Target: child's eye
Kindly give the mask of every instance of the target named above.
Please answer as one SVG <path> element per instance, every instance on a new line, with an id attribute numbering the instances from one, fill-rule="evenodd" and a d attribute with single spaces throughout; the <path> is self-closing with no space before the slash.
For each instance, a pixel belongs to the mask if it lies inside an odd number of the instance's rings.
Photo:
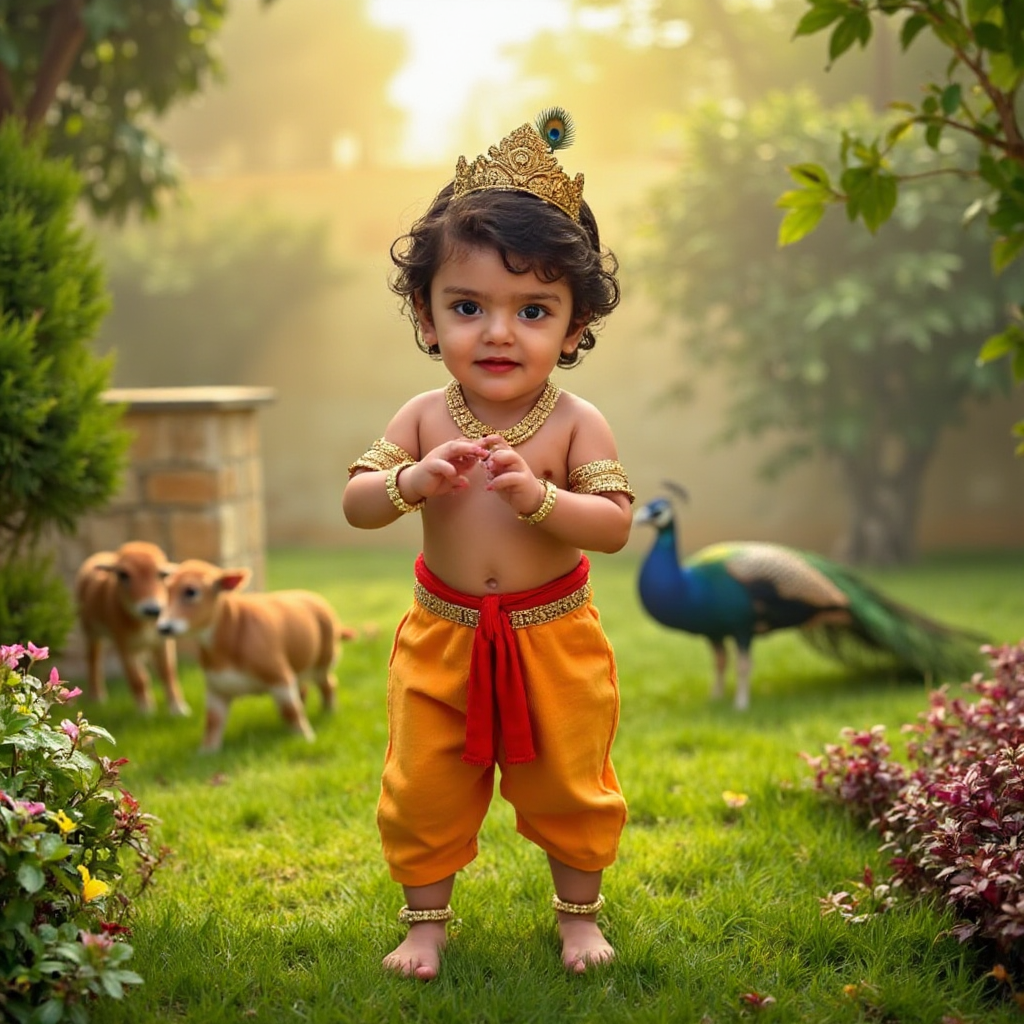
<path id="1" fill-rule="evenodd" d="M 538 320 L 548 315 L 546 310 L 539 306 L 535 305 L 527 305 L 520 311 L 520 315 L 523 319 L 530 320 Z"/>
<path id="2" fill-rule="evenodd" d="M 454 304 L 453 309 L 458 314 L 466 316 L 473 316 L 481 311 L 479 304 L 471 300 L 463 300 Z"/>

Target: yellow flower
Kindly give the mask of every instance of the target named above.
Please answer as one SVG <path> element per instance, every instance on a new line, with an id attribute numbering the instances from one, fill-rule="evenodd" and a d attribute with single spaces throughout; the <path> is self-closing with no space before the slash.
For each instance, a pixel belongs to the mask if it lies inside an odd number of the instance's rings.
<path id="1" fill-rule="evenodd" d="M 75 830 L 77 827 L 76 823 L 62 810 L 58 810 L 52 817 L 58 826 L 61 834 L 65 835 Z"/>
<path id="2" fill-rule="evenodd" d="M 727 790 L 722 793 L 722 797 L 727 806 L 731 808 L 742 808 L 748 801 L 749 797 L 745 794 Z"/>
<path id="3" fill-rule="evenodd" d="M 95 899 L 106 895 L 110 890 L 110 886 L 105 882 L 101 880 L 91 878 L 89 870 L 83 865 L 79 865 L 77 869 L 81 876 L 83 881 L 82 897 L 84 902 L 88 903 Z"/>

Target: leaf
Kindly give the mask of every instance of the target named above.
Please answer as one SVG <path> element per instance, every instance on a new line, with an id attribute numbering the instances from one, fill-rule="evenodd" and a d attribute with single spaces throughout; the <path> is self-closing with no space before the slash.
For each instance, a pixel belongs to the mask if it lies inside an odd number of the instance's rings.
<path id="1" fill-rule="evenodd" d="M 846 4 L 837 0 L 820 0 L 799 20 L 794 36 L 809 35 L 824 29 L 843 16 L 846 12 L 847 8 Z"/>
<path id="2" fill-rule="evenodd" d="M 819 205 L 828 202 L 832 199 L 832 193 L 818 188 L 807 188 L 788 191 L 777 199 L 775 205 L 781 208 L 795 208 Z"/>
<path id="3" fill-rule="evenodd" d="M 998 275 L 1019 257 L 1024 249 L 1024 231 L 1019 231 L 1011 235 L 998 238 L 993 244 L 991 252 L 991 259 L 993 270 Z"/>
<path id="4" fill-rule="evenodd" d="M 26 891 L 31 894 L 39 891 L 45 883 L 45 874 L 36 863 L 27 862 L 18 867 L 17 876 L 19 882 Z"/>
<path id="5" fill-rule="evenodd" d="M 34 1024 L 58 1024 L 64 1018 L 65 1004 L 63 1000 L 54 999 L 50 999 L 37 1008 L 32 1019 Z"/>
<path id="6" fill-rule="evenodd" d="M 1011 92 L 1015 90 L 1024 78 L 1024 70 L 1014 58 L 1004 53 L 996 53 L 991 56 L 989 77 L 992 84 L 1002 91 Z"/>
<path id="7" fill-rule="evenodd" d="M 858 12 L 847 14 L 833 32 L 829 45 L 829 60 L 834 61 L 851 47 L 856 42 L 860 42 L 862 48 L 870 38 L 872 30 L 869 16 L 864 12 Z"/>
<path id="8" fill-rule="evenodd" d="M 959 108 L 961 104 L 962 91 L 961 87 L 958 83 L 954 83 L 945 88 L 942 93 L 940 101 L 942 109 L 947 116 L 952 116 Z"/>
<path id="9" fill-rule="evenodd" d="M 789 173 L 794 180 L 803 185 L 816 186 L 827 189 L 831 188 L 830 178 L 826 170 L 818 164 L 808 163 L 803 163 L 786 167 Z"/>
<path id="10" fill-rule="evenodd" d="M 812 205 L 802 205 L 791 208 L 784 217 L 780 225 L 777 244 L 781 247 L 795 243 L 814 231 L 824 214 L 826 203 L 819 203 Z"/>
<path id="11" fill-rule="evenodd" d="M 906 20 L 901 30 L 900 37 L 901 46 L 904 51 L 908 49 L 916 37 L 922 30 L 928 26 L 928 22 L 925 17 L 919 14 L 915 14 Z"/>
<path id="12" fill-rule="evenodd" d="M 998 0 L 968 0 L 967 5 L 967 14 L 969 22 L 974 25 L 983 20 L 989 11 L 998 4 Z"/>
<path id="13" fill-rule="evenodd" d="M 898 200 L 898 181 L 894 175 L 883 172 L 871 173 L 859 190 L 858 203 L 859 213 L 866 226 L 873 233 L 890 218 Z"/>
<path id="14" fill-rule="evenodd" d="M 1022 333 L 1016 325 L 1012 325 L 1004 331 L 989 337 L 983 344 L 977 356 L 977 363 L 986 364 L 1002 357 L 1012 351 L 1016 344 L 1020 344 L 1024 337 L 1016 337 Z"/>
<path id="15" fill-rule="evenodd" d="M 990 22 L 982 22 L 974 26 L 974 36 L 979 47 L 994 53 L 1004 53 L 1007 49 L 1003 31 L 996 25 Z"/>

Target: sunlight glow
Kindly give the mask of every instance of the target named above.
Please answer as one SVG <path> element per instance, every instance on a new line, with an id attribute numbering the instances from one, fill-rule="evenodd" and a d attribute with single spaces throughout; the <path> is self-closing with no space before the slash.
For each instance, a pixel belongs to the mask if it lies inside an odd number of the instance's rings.
<path id="1" fill-rule="evenodd" d="M 540 31 L 566 29 L 571 20 L 568 0 L 410 0 L 371 0 L 368 11 L 372 20 L 383 26 L 401 29 L 407 36 L 410 57 L 392 83 L 391 99 L 410 116 L 409 130 L 401 149 L 402 159 L 416 163 L 448 158 L 451 153 L 453 130 L 475 87 L 483 84 L 496 85 L 512 82 L 513 65 L 501 55 L 502 47 L 526 41 Z"/>

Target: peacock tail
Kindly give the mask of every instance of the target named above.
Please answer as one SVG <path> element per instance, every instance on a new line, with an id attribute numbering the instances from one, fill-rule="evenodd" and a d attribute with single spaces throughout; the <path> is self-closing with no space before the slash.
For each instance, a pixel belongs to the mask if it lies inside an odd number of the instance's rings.
<path id="1" fill-rule="evenodd" d="M 801 552 L 802 557 L 845 594 L 851 621 L 844 624 L 833 622 L 813 623 L 803 630 L 804 638 L 819 651 L 847 663 L 856 662 L 867 668 L 886 666 L 919 674 L 929 681 L 964 681 L 985 665 L 979 648 L 989 640 L 980 634 L 943 624 L 897 602 L 878 591 L 849 569 L 811 552 Z"/>

